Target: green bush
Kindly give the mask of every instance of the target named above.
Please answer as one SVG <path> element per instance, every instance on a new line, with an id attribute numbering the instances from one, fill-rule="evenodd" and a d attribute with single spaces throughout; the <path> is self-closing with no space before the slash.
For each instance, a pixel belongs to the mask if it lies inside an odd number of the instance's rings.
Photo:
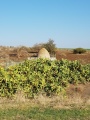
<path id="1" fill-rule="evenodd" d="M 19 90 L 23 91 L 25 93 L 25 97 L 29 97 L 27 98 L 33 97 L 38 94 L 42 92 L 46 94 L 47 96 L 52 95 L 59 94 L 62 92 L 64 92 L 69 83 L 70 84 L 74 84 L 90 82 L 90 64 L 84 65 L 83 65 L 78 61 L 77 60 L 73 61 L 69 61 L 65 59 L 63 59 L 59 61 L 57 60 L 53 61 L 46 59 L 38 59 L 34 60 L 27 60 L 22 63 L 18 64 L 19 65 L 9 66 L 9 67 L 5 69 L 1 67 L 0 68 L 0 97 L 11 97 Z"/>
<path id="2" fill-rule="evenodd" d="M 86 50 L 82 48 L 77 48 L 73 50 L 73 53 L 76 54 L 81 54 L 86 52 Z"/>

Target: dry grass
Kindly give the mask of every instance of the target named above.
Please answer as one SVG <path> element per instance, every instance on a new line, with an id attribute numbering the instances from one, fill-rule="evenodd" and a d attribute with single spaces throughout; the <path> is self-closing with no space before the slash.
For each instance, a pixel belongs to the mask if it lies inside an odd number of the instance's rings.
<path id="1" fill-rule="evenodd" d="M 81 107 L 85 107 L 89 105 L 90 105 L 90 83 L 86 83 L 88 84 L 71 85 L 73 84 L 69 85 L 69 86 L 66 91 L 66 94 L 63 95 L 63 94 L 57 96 L 53 96 L 49 97 L 44 94 L 45 93 L 41 93 L 38 95 L 34 97 L 36 98 L 32 99 L 29 99 L 25 98 L 25 94 L 21 91 L 18 91 L 13 98 L 9 99 L 11 98 L 0 98 L 0 108 L 4 109 L 5 108 L 10 108 L 14 107 L 15 108 L 19 108 L 21 109 L 25 107 L 25 108 L 28 107 L 34 107 L 38 106 L 43 107 L 61 108 L 66 108 L 79 107 L 83 108 Z"/>

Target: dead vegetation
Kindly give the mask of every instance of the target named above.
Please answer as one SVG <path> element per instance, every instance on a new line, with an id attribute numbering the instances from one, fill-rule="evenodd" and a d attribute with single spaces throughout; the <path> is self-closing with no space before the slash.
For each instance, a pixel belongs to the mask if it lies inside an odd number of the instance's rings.
<path id="1" fill-rule="evenodd" d="M 17 107 L 15 108 L 20 107 L 20 108 L 27 107 L 37 107 L 35 106 L 42 107 L 50 107 L 59 109 L 63 108 L 68 109 L 75 107 L 83 108 L 89 106 L 90 106 L 90 83 L 89 83 L 82 85 L 83 84 L 75 85 L 69 85 L 67 89 L 65 94 L 63 94 L 65 95 L 61 94 L 57 96 L 53 96 L 49 97 L 42 93 L 41 93 L 38 95 L 34 97 L 36 98 L 32 99 L 27 99 L 22 91 L 18 91 L 13 98 L 9 99 L 11 98 L 7 99 L 9 98 L 0 98 L 0 108 L 4 108 L 3 109 L 6 107 L 8 108 L 13 107 L 11 108 L 15 107 L 13 108 Z"/>
<path id="2" fill-rule="evenodd" d="M 18 62 L 28 59 L 30 57 L 34 57 L 39 56 L 37 54 L 39 50 L 40 49 L 36 49 L 23 46 L 17 47 L 10 47 L 0 46 L 0 64 L 7 62 L 14 61 L 14 62 Z"/>
<path id="3" fill-rule="evenodd" d="M 3 63 L 10 61 L 19 62 L 32 57 L 38 57 L 38 53 L 41 48 L 42 47 L 31 47 L 33 48 L 23 46 L 17 47 L 10 47 L 0 46 L 0 63 L 1 63 L 5 62 Z M 74 61 L 72 60 L 79 60 L 82 64 L 86 64 L 90 63 L 90 51 L 88 50 L 86 50 L 88 51 L 82 54 L 73 54 L 73 50 L 71 49 L 60 49 L 56 51 L 56 58 L 57 60 L 61 60 L 62 58 L 70 60 Z"/>

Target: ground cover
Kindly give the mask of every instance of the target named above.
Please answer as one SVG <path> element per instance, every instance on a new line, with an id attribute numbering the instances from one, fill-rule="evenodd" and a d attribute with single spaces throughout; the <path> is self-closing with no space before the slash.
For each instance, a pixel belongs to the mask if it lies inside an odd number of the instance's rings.
<path id="1" fill-rule="evenodd" d="M 84 108 L 83 109 L 79 108 L 66 109 L 62 108 L 64 109 L 57 109 L 46 107 L 48 108 L 38 107 L 30 107 L 26 108 L 23 108 L 25 109 L 19 108 L 12 108 L 4 109 L 0 109 L 0 120 L 90 120 L 90 107 Z"/>

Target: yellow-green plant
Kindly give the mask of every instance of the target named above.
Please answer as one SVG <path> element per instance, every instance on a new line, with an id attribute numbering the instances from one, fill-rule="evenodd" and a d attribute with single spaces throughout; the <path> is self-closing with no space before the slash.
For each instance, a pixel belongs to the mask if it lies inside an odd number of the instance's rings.
<path id="1" fill-rule="evenodd" d="M 18 90 L 22 90 L 25 93 L 26 97 L 33 97 L 37 94 L 38 94 L 43 91 L 47 95 L 59 94 L 66 88 L 68 84 L 76 84 L 81 83 L 90 82 L 90 64 L 84 65 L 83 65 L 79 62 L 77 60 L 75 61 L 69 61 L 65 59 L 59 60 L 61 61 L 56 60 L 52 61 L 47 59 L 43 59 L 39 58 L 41 59 L 31 60 L 27 60 L 22 63 L 21 63 L 17 65 L 11 66 L 6 69 L 0 67 L 0 96 L 4 96 L 9 97 L 14 95 Z"/>

